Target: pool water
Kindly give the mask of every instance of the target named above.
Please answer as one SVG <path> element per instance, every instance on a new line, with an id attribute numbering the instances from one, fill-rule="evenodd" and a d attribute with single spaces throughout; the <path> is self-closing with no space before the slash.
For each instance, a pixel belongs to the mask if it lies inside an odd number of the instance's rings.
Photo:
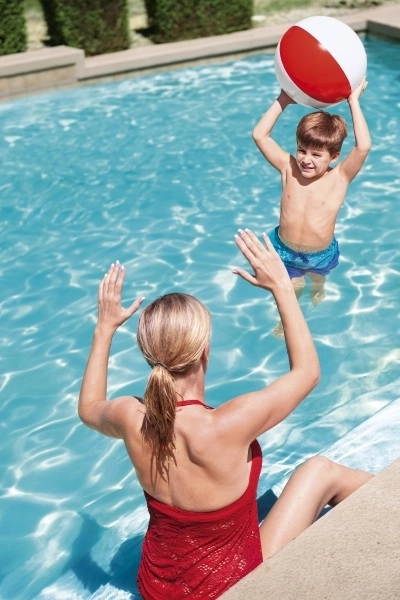
<path id="1" fill-rule="evenodd" d="M 239 393 L 261 387 L 288 369 L 284 343 L 271 334 L 277 322 L 277 312 L 269 295 L 232 275 L 232 267 L 245 264 L 233 241 L 238 227 L 250 227 L 258 234 L 276 227 L 279 211 L 280 183 L 278 174 L 262 159 L 250 136 L 253 127 L 278 92 L 271 53 L 209 66 L 202 66 L 21 99 L 0 105 L 2 170 L 0 175 L 1 305 L 1 398 L 0 597 L 5 600 L 137 599 L 135 579 L 147 514 L 141 492 L 121 442 L 104 437 L 82 426 L 76 414 L 77 396 L 95 322 L 97 285 L 111 261 L 118 259 L 126 266 L 125 302 L 145 294 L 146 302 L 168 291 L 186 291 L 205 301 L 213 315 L 212 355 L 208 375 L 207 402 L 214 406 Z M 327 280 L 325 301 L 314 307 L 306 290 L 300 301 L 316 342 L 322 369 L 321 383 L 286 421 L 260 438 L 265 458 L 260 493 L 271 488 L 308 455 L 319 453 L 398 398 L 399 338 L 399 212 L 400 163 L 399 130 L 400 80 L 398 74 L 398 44 L 366 37 L 369 87 L 361 102 L 372 133 L 373 148 L 362 171 L 351 185 L 336 225 L 342 260 Z M 109 376 L 110 395 L 143 393 L 148 369 L 135 345 L 136 315 L 114 338 Z M 292 105 L 278 123 L 274 134 L 287 149 L 295 151 L 295 124 L 310 109 Z M 350 119 L 347 102 L 331 109 Z M 354 140 L 350 134 L 342 151 L 348 152 Z"/>

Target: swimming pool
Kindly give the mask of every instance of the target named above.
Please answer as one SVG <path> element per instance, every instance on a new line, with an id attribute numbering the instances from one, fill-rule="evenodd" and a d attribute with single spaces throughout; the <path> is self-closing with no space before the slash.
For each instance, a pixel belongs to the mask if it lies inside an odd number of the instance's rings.
<path id="1" fill-rule="evenodd" d="M 1 461 L 2 467 L 0 592 L 2 600 L 123 599 L 136 597 L 135 572 L 147 516 L 141 493 L 121 443 L 90 431 L 79 422 L 76 412 L 77 395 L 95 320 L 97 285 L 109 263 L 118 258 L 127 267 L 126 302 L 142 293 L 149 300 L 168 291 L 188 291 L 206 302 L 213 315 L 213 352 L 209 368 L 207 401 L 213 406 L 242 391 L 257 388 L 283 372 L 287 362 L 283 343 L 271 334 L 278 318 L 272 301 L 231 274 L 231 267 L 243 263 L 232 239 L 238 227 L 249 227 L 259 234 L 274 227 L 278 218 L 280 185 L 278 176 L 263 160 L 251 139 L 251 129 L 278 91 L 271 54 L 28 98 L 0 105 L 2 159 L 0 224 L 2 288 L 1 313 Z M 314 307 L 305 292 L 300 301 L 315 339 L 322 366 L 322 383 L 285 422 L 260 439 L 265 453 L 261 492 L 278 483 L 295 465 L 341 439 L 346 433 L 398 398 L 398 346 L 399 214 L 397 203 L 400 171 L 398 45 L 367 37 L 369 87 L 362 102 L 375 144 L 365 166 L 351 186 L 338 220 L 337 232 L 342 254 L 341 265 L 328 277 L 326 300 Z M 142 393 L 148 371 L 135 345 L 135 318 L 115 337 L 109 379 L 111 393 Z M 292 106 L 277 126 L 277 135 L 288 148 L 294 148 L 295 123 L 308 109 Z M 348 118 L 346 103 L 333 109 Z"/>

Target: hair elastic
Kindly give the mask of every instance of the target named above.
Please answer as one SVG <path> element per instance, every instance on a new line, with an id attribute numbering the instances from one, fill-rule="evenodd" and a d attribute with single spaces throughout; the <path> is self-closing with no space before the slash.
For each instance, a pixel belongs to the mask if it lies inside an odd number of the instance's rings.
<path id="1" fill-rule="evenodd" d="M 160 361 L 156 361 L 153 365 L 153 367 L 157 366 L 161 366 L 167 370 L 169 371 L 169 368 L 164 362 Z"/>

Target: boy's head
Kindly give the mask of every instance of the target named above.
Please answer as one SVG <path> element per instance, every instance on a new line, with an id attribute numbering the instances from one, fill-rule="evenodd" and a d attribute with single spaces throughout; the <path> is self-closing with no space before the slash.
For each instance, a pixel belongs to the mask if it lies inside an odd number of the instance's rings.
<path id="1" fill-rule="evenodd" d="M 296 131 L 296 139 L 298 145 L 306 148 L 312 148 L 318 150 L 327 150 L 331 156 L 339 155 L 343 142 L 347 135 L 347 126 L 344 118 L 339 115 L 331 114 L 321 111 L 306 114 L 299 122 Z"/>

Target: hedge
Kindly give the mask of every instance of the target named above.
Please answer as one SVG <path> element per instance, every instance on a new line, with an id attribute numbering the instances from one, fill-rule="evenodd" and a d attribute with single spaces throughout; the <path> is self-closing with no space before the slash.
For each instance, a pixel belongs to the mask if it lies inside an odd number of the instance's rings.
<path id="1" fill-rule="evenodd" d="M 88 56 L 113 52 L 130 48 L 130 37 L 128 0 L 40 0 L 47 27 L 48 39 L 46 43 L 51 46 L 64 45 L 83 49 Z"/>
<path id="2" fill-rule="evenodd" d="M 218 35 L 251 28 L 251 19 L 253 11 L 253 0 L 194 0 L 145 0 L 145 6 L 148 20 L 149 36 L 154 43 L 160 43 Z"/>
<path id="3" fill-rule="evenodd" d="M 0 0 L 0 55 L 5 55 L 22 52 L 27 49 L 27 38 L 25 16 L 24 0 Z"/>

